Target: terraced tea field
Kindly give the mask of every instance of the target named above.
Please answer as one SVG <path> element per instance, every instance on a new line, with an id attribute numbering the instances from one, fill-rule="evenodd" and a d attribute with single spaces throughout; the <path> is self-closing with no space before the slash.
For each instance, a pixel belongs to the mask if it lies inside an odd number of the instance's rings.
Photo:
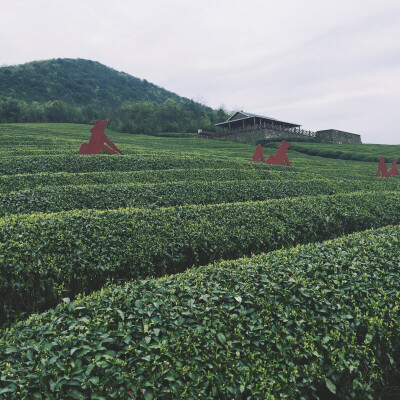
<path id="1" fill-rule="evenodd" d="M 79 145 L 88 141 L 90 126 L 59 124 L 0 124 L 0 397 L 7 399 L 219 399 L 394 399 L 400 393 L 400 177 L 375 178 L 377 163 L 310 156 L 300 151 L 288 151 L 293 168 L 249 162 L 256 146 L 229 142 L 119 134 L 106 129 L 106 134 L 122 150 L 123 155 L 78 156 Z M 359 145 L 350 151 L 372 158 L 371 146 Z M 389 159 L 400 153 L 400 146 L 391 146 Z M 275 151 L 265 148 L 264 155 Z"/>

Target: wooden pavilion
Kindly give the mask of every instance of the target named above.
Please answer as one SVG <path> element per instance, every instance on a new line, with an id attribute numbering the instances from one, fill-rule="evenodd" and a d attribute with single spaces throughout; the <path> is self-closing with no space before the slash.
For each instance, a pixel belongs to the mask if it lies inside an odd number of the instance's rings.
<path id="1" fill-rule="evenodd" d="M 246 131 L 264 128 L 280 129 L 285 130 L 289 130 L 294 132 L 299 129 L 301 125 L 296 124 L 277 120 L 273 118 L 263 116 L 249 113 L 242 111 L 238 111 L 233 114 L 227 121 L 216 124 L 215 125 L 220 128 L 227 129 L 229 133 L 236 133 L 242 131 Z"/>

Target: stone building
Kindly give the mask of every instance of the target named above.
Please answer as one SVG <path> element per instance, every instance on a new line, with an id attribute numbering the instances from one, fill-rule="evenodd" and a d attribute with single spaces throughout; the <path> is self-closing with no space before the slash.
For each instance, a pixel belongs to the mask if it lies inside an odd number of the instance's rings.
<path id="1" fill-rule="evenodd" d="M 323 143 L 334 143 L 338 144 L 349 143 L 361 143 L 361 136 L 358 134 L 351 133 L 333 129 L 328 129 L 326 130 L 321 130 L 316 132 L 316 141 Z"/>
<path id="2" fill-rule="evenodd" d="M 361 143 L 361 139 L 360 135 L 333 129 L 323 130 L 315 132 L 302 129 L 300 125 L 242 111 L 236 111 L 228 120 L 216 124 L 217 132 L 213 133 L 210 132 L 209 138 L 229 139 L 243 142 L 254 143 L 263 139 L 284 138 L 300 136 L 304 139 L 317 142 L 341 144 L 344 143 Z M 204 134 L 197 136 L 204 137 Z"/>

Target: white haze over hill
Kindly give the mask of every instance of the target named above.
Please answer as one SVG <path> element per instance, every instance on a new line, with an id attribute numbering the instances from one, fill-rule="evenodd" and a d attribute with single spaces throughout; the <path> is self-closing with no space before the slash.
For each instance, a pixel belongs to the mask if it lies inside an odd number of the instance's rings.
<path id="1" fill-rule="evenodd" d="M 183 96 L 191 98 L 216 108 L 222 105 L 229 110 L 242 110 L 304 125 L 305 129 L 315 130 L 333 128 L 361 134 L 364 142 L 400 144 L 400 128 L 397 114 L 400 107 L 400 2 L 396 0 L 249 0 L 245 1 L 231 0 L 112 0 L 68 0 L 2 0 L 0 17 L 0 64 L 18 64 L 30 61 L 55 58 L 83 58 L 98 61 L 113 68 L 147 80 Z"/>

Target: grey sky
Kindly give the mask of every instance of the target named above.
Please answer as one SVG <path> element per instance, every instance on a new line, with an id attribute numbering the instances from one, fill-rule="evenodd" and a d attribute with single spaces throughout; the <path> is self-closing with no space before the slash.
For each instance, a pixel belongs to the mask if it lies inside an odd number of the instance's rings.
<path id="1" fill-rule="evenodd" d="M 397 121 L 400 108 L 400 4 L 399 0 L 193 0 L 67 0 L 2 0 L 0 16 L 0 64 L 18 64 L 30 61 L 54 58 L 82 58 L 94 60 L 116 69 L 147 80 L 183 96 L 194 99 L 216 108 L 223 104 L 229 111 L 239 109 L 301 124 L 306 129 L 316 130 L 334 128 L 361 134 L 365 143 L 400 144 L 400 125 Z"/>

